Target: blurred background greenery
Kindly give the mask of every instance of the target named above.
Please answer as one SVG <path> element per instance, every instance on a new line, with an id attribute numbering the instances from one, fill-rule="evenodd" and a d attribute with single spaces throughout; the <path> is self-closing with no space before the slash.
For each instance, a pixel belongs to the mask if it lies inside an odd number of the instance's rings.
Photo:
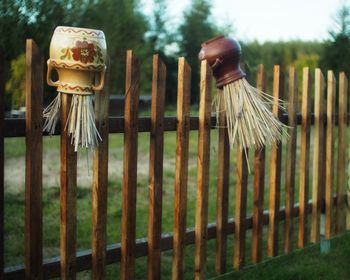
<path id="1" fill-rule="evenodd" d="M 182 20 L 178 26 L 169 26 L 166 22 L 171 22 L 167 10 L 169 0 L 154 0 L 152 13 L 146 15 L 142 9 L 141 0 L 1 0 L 0 5 L 0 48 L 4 50 L 6 59 L 5 63 L 6 71 L 6 110 L 17 109 L 24 105 L 25 38 L 33 38 L 47 58 L 50 40 L 55 27 L 59 25 L 77 26 L 91 28 L 102 29 L 106 35 L 112 70 L 112 89 L 111 94 L 122 95 L 124 91 L 125 51 L 129 49 L 133 49 L 142 62 L 141 95 L 150 95 L 152 70 L 152 53 L 159 53 L 163 58 L 167 66 L 167 92 L 166 100 L 167 104 L 176 104 L 176 96 L 177 58 L 184 55 L 192 68 L 192 104 L 198 103 L 198 74 L 199 66 L 197 55 L 202 42 L 218 34 L 235 35 L 235 27 L 230 24 L 223 26 L 218 24 L 213 17 L 211 1 L 205 0 L 192 0 L 189 8 L 183 12 Z M 279 64 L 286 70 L 291 65 L 296 66 L 298 70 L 305 66 L 312 68 L 320 66 L 323 71 L 334 69 L 336 76 L 340 70 L 349 73 L 348 62 L 350 58 L 350 7 L 343 2 L 339 7 L 327 40 L 319 41 L 278 41 L 261 43 L 257 41 L 241 42 L 243 50 L 243 60 L 253 74 L 258 64 L 263 63 L 270 74 L 274 64 Z M 45 87 L 45 104 L 55 95 L 49 94 L 55 89 Z M 255 80 L 252 74 L 251 79 Z"/>

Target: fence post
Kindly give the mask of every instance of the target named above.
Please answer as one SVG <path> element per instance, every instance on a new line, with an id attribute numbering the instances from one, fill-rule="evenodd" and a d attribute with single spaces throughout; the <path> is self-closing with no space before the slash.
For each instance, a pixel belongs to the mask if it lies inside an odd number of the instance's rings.
<path id="1" fill-rule="evenodd" d="M 270 183 L 269 206 L 269 216 L 268 239 L 268 256 L 272 257 L 278 255 L 278 240 L 279 216 L 280 198 L 281 176 L 281 167 L 282 147 L 282 143 L 274 143 L 271 148 L 270 171 Z M 274 115 L 278 118 L 280 118 L 281 112 L 278 105 L 278 99 L 283 99 L 284 77 L 279 65 L 275 65 L 274 68 L 273 91 L 273 95 L 276 100 L 273 105 L 272 111 Z"/>
<path id="2" fill-rule="evenodd" d="M 158 55 L 153 55 L 153 62 L 152 95 L 151 129 L 150 136 L 149 180 L 149 208 L 148 231 L 148 280 L 161 279 L 161 244 L 162 222 L 163 171 L 164 128 L 164 111 L 165 101 L 166 79 L 166 67 L 165 65 Z"/>
<path id="3" fill-rule="evenodd" d="M 4 74 L 5 55 L 2 49 L 0 49 L 0 279 L 3 279 L 4 271 L 4 112 L 5 102 L 4 98 L 5 92 L 5 79 Z"/>
<path id="4" fill-rule="evenodd" d="M 289 133 L 290 136 L 287 143 L 286 160 L 286 179 L 285 186 L 286 184 L 285 199 L 285 206 L 286 212 L 285 219 L 284 252 L 287 253 L 291 252 L 293 248 L 293 210 L 294 204 L 295 182 L 296 145 L 297 141 L 297 123 L 296 117 L 298 97 L 297 74 L 295 68 L 291 67 L 289 70 L 289 92 L 288 115 L 288 125 L 290 126 Z"/>
<path id="5" fill-rule="evenodd" d="M 334 118 L 335 110 L 336 84 L 336 81 L 334 76 L 333 71 L 328 71 L 327 76 L 327 119 L 326 142 L 326 149 L 325 153 L 326 157 L 325 184 L 325 238 L 330 239 L 332 235 L 332 206 L 333 202 L 334 170 L 334 126 L 335 116 Z M 344 154 L 343 158 L 345 161 L 345 143 L 342 151 Z M 339 130 L 340 128 L 340 122 L 339 124 Z M 339 176 L 339 173 L 336 175 Z"/>
<path id="6" fill-rule="evenodd" d="M 245 249 L 246 229 L 245 225 L 246 217 L 247 193 L 247 188 L 248 164 L 247 160 L 248 156 L 248 149 L 243 149 L 238 146 L 237 159 L 236 178 L 237 182 L 236 186 L 235 209 L 235 224 L 234 247 L 234 269 L 240 270 L 244 267 L 245 259 Z"/>
<path id="7" fill-rule="evenodd" d="M 42 129 L 43 119 L 42 115 L 43 109 L 43 57 L 38 47 L 33 40 L 27 38 L 26 45 L 26 159 L 25 182 L 25 255 L 26 279 L 42 279 L 42 153 L 43 149 L 42 134 Z"/>
<path id="8" fill-rule="evenodd" d="M 324 78 L 322 73 L 320 69 L 315 69 L 315 95 L 314 104 L 315 108 L 314 113 L 314 141 L 313 150 L 314 148 L 313 157 L 313 170 L 312 193 L 312 207 L 311 230 L 311 236 L 310 241 L 314 243 L 319 242 L 320 236 L 320 223 L 321 201 L 323 191 L 324 181 L 324 113 Z"/>
<path id="9" fill-rule="evenodd" d="M 125 105 L 124 119 L 125 121 L 124 134 L 124 167 L 122 197 L 122 234 L 121 241 L 122 245 L 121 268 L 121 274 L 120 279 L 125 280 L 130 280 L 135 278 L 135 259 L 136 225 L 136 203 L 137 181 L 137 164 L 138 142 L 138 111 L 140 80 L 140 64 L 138 58 L 136 58 L 131 50 L 127 50 L 126 67 Z"/>
<path id="10" fill-rule="evenodd" d="M 265 170 L 265 147 L 255 150 L 254 159 L 254 183 L 253 206 L 253 215 L 252 238 L 252 262 L 256 264 L 261 261 L 262 255 L 262 238 L 263 220 L 264 198 L 264 192 Z M 258 67 L 257 78 L 257 88 L 262 91 L 266 91 L 266 77 L 265 72 L 264 65 L 260 64 Z"/>
<path id="11" fill-rule="evenodd" d="M 308 67 L 304 67 L 303 70 L 302 98 L 301 119 L 302 117 L 301 134 L 300 164 L 300 176 L 299 199 L 299 220 L 298 243 L 298 247 L 302 248 L 306 246 L 307 242 L 307 226 L 308 204 L 309 182 L 309 159 L 310 137 L 310 125 L 311 119 L 310 115 L 311 107 L 311 81 L 310 72 Z"/>
<path id="12" fill-rule="evenodd" d="M 60 244 L 61 279 L 76 279 L 76 240 L 77 236 L 76 223 L 76 214 L 77 216 L 76 207 L 77 169 L 77 154 L 74 150 L 74 146 L 71 143 L 69 137 L 68 132 L 65 128 L 69 113 L 69 109 L 71 106 L 72 98 L 72 94 L 62 94 L 61 99 L 61 144 L 60 148 L 61 158 L 61 184 L 60 201 L 61 215 Z"/>
<path id="13" fill-rule="evenodd" d="M 105 79 L 105 84 L 104 89 L 100 92 L 96 92 L 95 99 L 96 125 L 102 140 L 94 151 L 93 166 L 92 189 L 92 279 L 105 279 L 106 251 L 106 237 L 107 215 L 107 204 L 108 182 L 108 161 L 109 129 L 109 90 L 110 70 L 109 57 L 107 60 L 107 73 Z"/>
<path id="14" fill-rule="evenodd" d="M 208 199 L 209 179 L 210 141 L 211 119 L 211 72 L 207 60 L 201 62 L 200 93 L 199 122 L 198 138 L 197 181 L 196 213 L 195 232 L 195 279 L 199 280 L 208 278 L 206 276 L 207 255 L 206 251 L 208 215 Z"/>
<path id="15" fill-rule="evenodd" d="M 220 275 L 226 272 L 227 241 L 228 208 L 229 200 L 229 182 L 230 160 L 230 148 L 229 144 L 228 131 L 226 127 L 226 119 L 224 99 L 220 98 L 219 127 L 218 131 L 219 137 L 218 149 L 217 186 L 216 213 L 216 257 L 215 266 L 216 274 Z"/>
<path id="16" fill-rule="evenodd" d="M 190 118 L 190 96 L 191 74 L 191 69 L 190 67 L 184 58 L 180 58 L 178 68 L 178 81 L 177 104 L 177 121 L 176 144 L 176 157 L 174 205 L 174 228 L 173 251 L 172 274 L 172 280 L 180 280 L 184 278 L 184 254 L 185 244 L 186 222 L 187 198 L 188 159 L 189 155 L 189 140 Z"/>
<path id="17" fill-rule="evenodd" d="M 337 193 L 336 204 L 336 218 L 335 233 L 338 234 L 344 231 L 345 219 L 345 209 L 344 196 L 345 174 L 345 162 L 346 148 L 345 144 L 346 138 L 346 125 L 347 105 L 348 83 L 345 73 L 341 72 L 339 75 L 339 101 L 338 136 L 338 149 L 337 172 L 338 172 L 337 176 L 336 195 Z"/>

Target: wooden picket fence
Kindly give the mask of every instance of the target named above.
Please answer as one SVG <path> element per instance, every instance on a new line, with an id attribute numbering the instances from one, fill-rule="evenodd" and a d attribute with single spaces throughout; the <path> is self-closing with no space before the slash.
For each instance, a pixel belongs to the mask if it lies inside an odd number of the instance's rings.
<path id="1" fill-rule="evenodd" d="M 289 253 L 295 248 L 293 238 L 297 235 L 297 247 L 301 248 L 320 241 L 320 232 L 324 230 L 326 240 L 350 228 L 350 212 L 347 191 L 347 145 L 346 140 L 348 115 L 347 108 L 348 82 L 344 73 L 340 73 L 337 94 L 336 80 L 332 71 L 328 71 L 326 81 L 320 70 L 316 68 L 313 81 L 309 68 L 304 68 L 300 84 L 302 101 L 299 114 L 297 74 L 295 68 L 291 67 L 286 80 L 279 65 L 273 68 L 273 96 L 283 99 L 283 92 L 287 87 L 288 114 L 279 111 L 276 103 L 272 112 L 291 127 L 285 155 L 282 156 L 282 143 L 265 148 L 270 152 L 270 161 L 265 163 L 265 149 L 248 152 L 254 153 L 253 175 L 248 174 L 246 161 L 242 150 L 230 151 L 225 126 L 225 113 L 220 113 L 218 151 L 216 224 L 208 224 L 208 198 L 210 155 L 210 132 L 216 125 L 216 121 L 211 115 L 212 75 L 207 63 L 202 61 L 200 75 L 200 96 L 199 117 L 190 117 L 190 88 L 191 70 L 184 58 L 179 58 L 178 69 L 177 117 L 164 117 L 166 67 L 157 54 L 153 58 L 152 102 L 151 117 L 138 118 L 138 102 L 140 87 L 140 63 L 132 51 L 128 51 L 126 60 L 125 111 L 124 117 L 108 117 L 109 88 L 108 81 L 104 91 L 96 95 L 96 123 L 103 140 L 94 152 L 92 187 L 92 246 L 90 251 L 76 252 L 76 224 L 77 157 L 65 131 L 61 128 L 61 173 L 60 177 L 61 185 L 60 199 L 61 207 L 60 257 L 43 260 L 42 211 L 42 163 L 43 141 L 42 126 L 44 58 L 34 41 L 27 39 L 26 52 L 26 119 L 3 119 L 4 74 L 0 71 L 0 113 L 0 261 L 1 279 L 35 279 L 59 277 L 63 279 L 75 279 L 76 272 L 92 269 L 92 279 L 104 279 L 107 264 L 120 262 L 120 279 L 135 279 L 135 258 L 148 255 L 148 279 L 161 279 L 161 251 L 173 250 L 172 279 L 184 279 L 184 256 L 186 245 L 195 244 L 195 279 L 206 279 L 207 253 L 207 240 L 216 239 L 216 271 L 219 276 L 229 270 L 226 265 L 228 247 L 227 242 L 228 235 L 234 234 L 234 269 L 243 269 L 247 260 L 245 243 L 247 230 L 252 230 L 251 261 L 258 264 L 262 259 L 263 249 L 263 227 L 267 225 L 267 256 L 273 257 L 279 254 L 279 244 L 284 244 L 284 252 Z M 25 212 L 25 265 L 4 268 L 4 137 L 26 137 Z M 122 196 L 122 212 L 121 243 L 107 246 L 106 240 L 108 167 L 108 133 L 124 133 L 124 166 Z M 136 239 L 137 142 L 139 132 L 150 132 L 149 205 L 148 239 Z M 162 205 L 163 139 L 164 131 L 176 131 L 176 160 L 173 234 L 162 233 Z M 190 130 L 198 130 L 198 167 L 195 229 L 186 228 L 187 186 Z M 230 192 L 235 192 L 235 218 L 229 218 L 229 198 L 230 157 L 236 157 L 236 185 Z M 247 194 L 248 176 L 253 176 L 253 216 L 247 216 Z M 66 120 L 71 99 L 70 95 L 62 95 L 61 123 Z M 265 69 L 261 64 L 257 72 L 257 87 L 264 90 L 266 86 Z M 264 191 L 269 187 L 269 208 L 264 210 Z M 285 188 L 285 207 L 281 207 L 280 188 Z M 284 234 L 279 234 L 279 225 L 284 220 Z M 300 141 L 300 158 L 297 157 L 297 137 Z M 325 227 L 321 228 L 321 214 L 325 214 Z M 310 158 L 310 144 L 313 140 L 313 158 Z M 299 189 L 298 202 L 294 201 L 295 190 Z M 265 176 L 269 172 L 269 185 L 265 186 Z M 310 131 L 313 123 L 314 128 L 311 140 Z M 281 174 L 285 174 L 283 186 Z M 335 150 L 335 138 L 338 142 Z M 296 175 L 299 171 L 299 182 Z"/>

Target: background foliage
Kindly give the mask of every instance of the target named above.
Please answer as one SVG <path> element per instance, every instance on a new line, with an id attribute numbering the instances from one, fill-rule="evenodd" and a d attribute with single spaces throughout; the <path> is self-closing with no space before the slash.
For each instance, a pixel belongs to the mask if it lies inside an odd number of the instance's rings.
<path id="1" fill-rule="evenodd" d="M 176 104 L 176 94 L 177 60 L 178 56 L 185 56 L 192 69 L 192 103 L 198 103 L 199 65 L 197 55 L 202 42 L 219 34 L 234 36 L 234 28 L 230 25 L 218 26 L 212 17 L 212 9 L 211 2 L 207 0 L 193 0 L 182 16 L 182 21 L 175 27 L 172 20 L 167 13 L 167 0 L 154 0 L 154 8 L 152 16 L 146 16 L 142 11 L 140 0 L 1 0 L 0 5 L 0 48 L 5 51 L 6 61 L 6 109 L 17 108 L 24 105 L 23 85 L 25 38 L 33 38 L 37 43 L 47 58 L 50 40 L 55 27 L 59 25 L 77 26 L 101 29 L 105 32 L 112 66 L 112 94 L 123 94 L 124 90 L 125 53 L 126 49 L 133 49 L 142 62 L 141 83 L 142 94 L 150 94 L 152 71 L 152 53 L 159 53 L 163 58 L 167 66 L 167 95 L 166 99 L 168 104 Z M 329 40 L 324 42 L 306 42 L 300 41 L 278 42 L 241 42 L 243 50 L 243 58 L 249 69 L 253 74 L 258 63 L 264 63 L 267 69 L 271 69 L 274 64 L 280 64 L 284 69 L 293 64 L 299 69 L 307 65 L 314 67 L 321 67 L 323 71 L 331 68 L 336 71 L 336 76 L 340 70 L 349 73 L 348 62 L 350 58 L 350 9 L 344 3 L 339 9 L 334 21 L 333 29 L 329 33 Z M 52 98 L 54 89 L 46 87 L 45 103 Z M 254 81 L 254 74 L 250 77 Z"/>

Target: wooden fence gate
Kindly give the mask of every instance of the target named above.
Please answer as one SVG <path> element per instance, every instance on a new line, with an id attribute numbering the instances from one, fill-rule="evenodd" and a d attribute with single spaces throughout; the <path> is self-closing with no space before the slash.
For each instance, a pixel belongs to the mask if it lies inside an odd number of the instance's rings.
<path id="1" fill-rule="evenodd" d="M 93 279 L 104 279 L 107 264 L 120 262 L 120 279 L 133 279 L 135 275 L 135 258 L 148 255 L 148 279 L 161 279 L 161 252 L 173 249 L 172 270 L 172 279 L 184 279 L 184 256 L 186 245 L 195 244 L 195 279 L 206 279 L 207 240 L 216 239 L 216 257 L 215 268 L 218 275 L 226 272 L 227 250 L 234 250 L 233 266 L 237 271 L 245 267 L 246 255 L 246 232 L 251 228 L 251 261 L 258 264 L 262 259 L 263 227 L 267 225 L 267 253 L 270 258 L 279 254 L 279 244 L 283 244 L 283 252 L 288 253 L 294 250 L 293 239 L 297 234 L 297 247 L 301 248 L 320 241 L 320 232 L 324 231 L 326 240 L 350 227 L 350 211 L 346 202 L 348 186 L 347 153 L 347 124 L 349 116 L 347 110 L 348 81 L 344 73 L 340 73 L 337 88 L 334 73 L 329 70 L 325 79 L 319 68 L 315 70 L 314 80 L 307 66 L 302 73 L 300 114 L 299 109 L 297 74 L 295 68 L 291 67 L 286 80 L 280 67 L 276 65 L 273 70 L 273 96 L 280 99 L 287 88 L 288 114 L 279 111 L 276 103 L 273 108 L 273 113 L 290 126 L 290 137 L 282 144 L 275 144 L 262 150 L 248 151 L 254 154 L 253 175 L 248 175 L 247 164 L 242 150 L 230 151 L 225 126 L 225 114 L 220 112 L 218 150 L 216 224 L 208 224 L 208 200 L 211 130 L 216 127 L 216 120 L 211 115 L 212 76 L 206 61 L 201 63 L 199 117 L 190 117 L 190 88 L 191 70 L 184 58 L 179 58 L 178 66 L 177 117 L 164 117 L 166 67 L 157 54 L 153 58 L 152 103 L 151 117 L 138 118 L 138 102 L 140 87 L 140 63 L 132 51 L 128 51 L 126 60 L 125 111 L 124 117 L 108 117 L 109 94 L 108 83 L 104 91 L 95 97 L 96 123 L 103 140 L 94 152 L 92 183 L 92 250 L 76 252 L 76 225 L 77 155 L 69 142 L 67 133 L 61 125 L 61 146 L 60 196 L 61 208 L 60 257 L 43 260 L 42 211 L 42 164 L 43 142 L 42 126 L 44 58 L 33 40 L 27 40 L 26 53 L 26 119 L 3 119 L 4 73 L 0 72 L 0 96 L 1 100 L 0 133 L 0 263 L 1 279 L 36 279 L 58 277 L 75 280 L 76 272 L 91 269 Z M 4 267 L 4 183 L 4 137 L 26 137 L 25 212 L 25 260 L 23 265 Z M 106 240 L 108 170 L 108 133 L 124 133 L 124 146 L 121 243 L 108 245 Z M 150 132 L 149 199 L 148 239 L 136 239 L 136 208 L 138 132 Z M 162 196 L 164 131 L 176 131 L 176 159 L 173 233 L 168 234 L 162 233 Z M 187 188 L 190 130 L 198 130 L 197 200 L 194 230 L 186 227 Z M 249 176 L 253 177 L 253 216 L 247 216 L 247 188 Z M 235 178 L 236 184 L 230 192 L 235 192 L 234 218 L 229 217 L 229 178 Z M 65 123 L 71 98 L 68 94 L 62 96 L 61 123 Z M 259 65 L 257 73 L 257 87 L 265 91 L 266 86 L 264 65 Z M 230 157 L 236 157 L 235 175 L 230 173 Z M 227 237 L 234 233 L 234 248 L 227 248 Z M 284 232 L 279 233 L 279 224 L 284 220 Z M 269 149 L 270 160 L 265 163 L 265 153 Z M 281 207 L 281 189 L 286 195 Z M 268 209 L 264 209 L 264 199 L 269 199 Z M 268 189 L 269 197 L 264 198 L 264 191 Z M 325 219 L 325 224 L 321 223 L 321 214 Z M 265 185 L 267 173 L 270 182 Z M 287 149 L 282 156 L 283 144 Z"/>

